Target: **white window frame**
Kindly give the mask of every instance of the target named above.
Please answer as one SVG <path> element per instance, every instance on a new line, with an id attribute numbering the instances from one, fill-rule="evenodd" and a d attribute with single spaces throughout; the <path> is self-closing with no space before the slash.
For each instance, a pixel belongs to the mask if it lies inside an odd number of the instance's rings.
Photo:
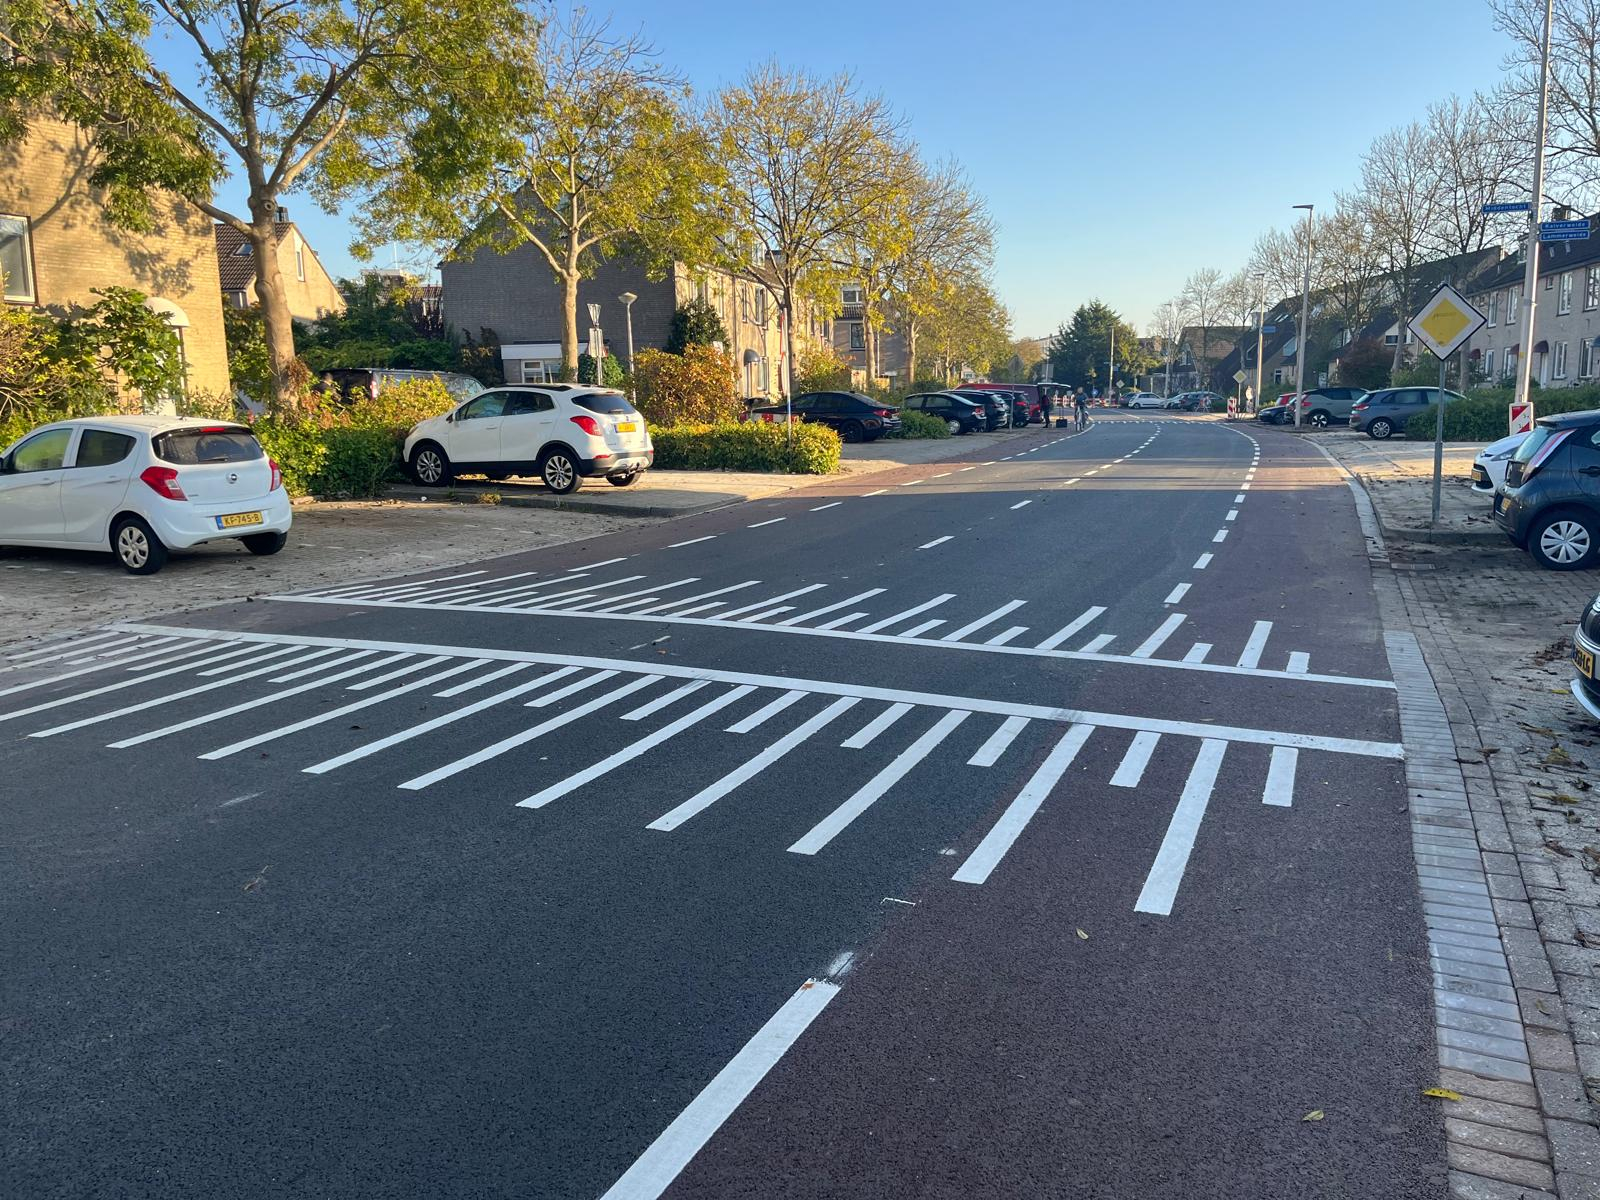
<path id="1" fill-rule="evenodd" d="M 841 304 L 846 306 L 853 305 L 860 305 L 864 303 L 864 288 L 860 286 L 843 286 L 841 290 Z"/>
<path id="2" fill-rule="evenodd" d="M 1520 307 L 1522 289 L 1520 284 L 1507 289 L 1506 323 L 1511 324 L 1517 320 Z"/>
<path id="3" fill-rule="evenodd" d="M 1492 348 L 1486 351 L 1484 372 L 1485 378 L 1492 380 L 1495 378 L 1495 367 L 1496 351 Z"/>
<path id="4" fill-rule="evenodd" d="M 1586 286 L 1584 302 L 1585 311 L 1593 310 L 1600 306 L 1600 266 L 1591 265 L 1586 271 Z"/>
<path id="5" fill-rule="evenodd" d="M 1486 305 L 1487 327 L 1493 327 L 1497 325 L 1499 312 L 1499 292 L 1489 292 Z"/>
<path id="6" fill-rule="evenodd" d="M 521 360 L 520 383 L 525 384 L 546 384 L 557 381 L 551 370 L 551 363 L 546 360 Z"/>
<path id="7" fill-rule="evenodd" d="M 1579 378 L 1584 379 L 1592 378 L 1594 374 L 1594 346 L 1592 337 L 1585 337 L 1580 343 Z"/>
<path id="8" fill-rule="evenodd" d="M 17 282 L 7 277 L 3 284 L 3 302 L 11 304 L 32 305 L 37 303 L 37 282 L 31 234 L 31 219 L 26 215 L 0 212 L 0 219 L 17 222 L 19 226 L 21 259 L 26 276 L 24 288 L 17 287 Z"/>
<path id="9" fill-rule="evenodd" d="M 1568 342 L 1558 342 L 1553 344 L 1552 351 L 1552 379 L 1563 379 L 1567 378 L 1568 358 Z"/>
<path id="10" fill-rule="evenodd" d="M 1557 307 L 1557 315 L 1565 315 L 1571 313 L 1573 284 L 1573 271 L 1563 272 L 1560 278 Z"/>

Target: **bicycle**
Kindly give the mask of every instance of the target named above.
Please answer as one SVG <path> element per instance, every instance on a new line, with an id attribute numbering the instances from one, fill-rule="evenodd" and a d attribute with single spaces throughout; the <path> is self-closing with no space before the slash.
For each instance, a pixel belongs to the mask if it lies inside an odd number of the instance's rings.
<path id="1" fill-rule="evenodd" d="M 1080 408 L 1076 411 L 1076 432 L 1081 433 L 1085 431 L 1089 422 L 1088 414 L 1086 409 Z"/>

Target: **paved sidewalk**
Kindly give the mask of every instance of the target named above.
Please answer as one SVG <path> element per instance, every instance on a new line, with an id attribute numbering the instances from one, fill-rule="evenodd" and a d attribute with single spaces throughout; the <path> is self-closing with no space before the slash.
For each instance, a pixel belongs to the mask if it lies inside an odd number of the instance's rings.
<path id="1" fill-rule="evenodd" d="M 676 517 L 693 515 L 744 501 L 762 499 L 846 477 L 954 458 L 967 458 L 1045 437 L 1046 429 L 1036 426 L 944 439 L 886 440 L 844 446 L 839 474 L 816 475 L 751 472 L 650 470 L 633 488 L 615 488 L 602 479 L 591 479 L 570 496 L 558 497 L 533 480 L 514 479 L 494 484 L 474 477 L 440 490 L 399 483 L 389 490 L 388 497 L 413 502 L 482 503 L 485 496 L 499 498 L 491 501 L 505 506 L 551 509 L 632 517 Z"/>
<path id="2" fill-rule="evenodd" d="M 1441 518 L 1438 526 L 1431 526 L 1433 443 L 1391 439 L 1381 442 L 1349 431 L 1295 432 L 1266 427 L 1265 433 L 1303 438 L 1323 448 L 1358 477 L 1371 499 L 1385 537 L 1393 541 L 1499 545 L 1505 539 L 1492 520 L 1489 497 L 1471 491 L 1470 474 L 1473 460 L 1484 447 L 1482 443 L 1445 443 L 1441 493 Z"/>
<path id="3" fill-rule="evenodd" d="M 1436 981 L 1448 977 L 1437 1014 L 1442 1086 L 1463 1097 L 1443 1101 L 1451 1168 L 1451 1195 L 1459 1200 L 1541 1199 L 1600 1200 L 1600 802 L 1600 734 L 1568 694 L 1566 655 L 1578 616 L 1600 587 L 1600 573 L 1545 573 L 1504 542 L 1477 547 L 1391 543 L 1374 564 L 1388 637 L 1415 641 L 1412 663 L 1428 696 L 1401 702 L 1427 746 L 1407 744 L 1414 827 L 1419 833 L 1419 880 L 1427 905 Z M 1392 453 L 1389 477 L 1400 483 L 1408 455 Z M 1442 904 L 1439 888 L 1458 890 L 1461 898 Z"/>

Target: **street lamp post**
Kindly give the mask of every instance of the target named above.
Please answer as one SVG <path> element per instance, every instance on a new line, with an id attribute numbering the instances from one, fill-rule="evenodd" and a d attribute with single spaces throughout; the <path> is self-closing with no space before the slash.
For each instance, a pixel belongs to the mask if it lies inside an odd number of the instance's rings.
<path id="1" fill-rule="evenodd" d="M 1259 406 L 1261 402 L 1262 376 L 1262 368 L 1264 345 L 1265 298 L 1266 272 L 1256 272 L 1256 278 L 1258 285 L 1258 332 L 1253 406 Z"/>
<path id="2" fill-rule="evenodd" d="M 1301 427 L 1303 406 L 1300 399 L 1304 389 L 1305 362 L 1307 357 L 1307 333 L 1309 310 L 1309 293 L 1312 249 L 1314 204 L 1292 206 L 1306 211 L 1306 239 L 1301 308 L 1296 347 L 1296 378 L 1295 395 L 1293 400 L 1295 423 L 1297 429 Z"/>
<path id="3" fill-rule="evenodd" d="M 629 380 L 629 398 L 632 403 L 635 396 L 633 376 L 634 366 L 634 348 L 631 321 L 631 306 L 638 298 L 636 294 L 629 292 L 623 292 L 618 298 L 625 306 L 626 331 L 627 365 Z"/>
<path id="4" fill-rule="evenodd" d="M 1537 302 L 1538 261 L 1540 256 L 1539 227 L 1544 175 L 1545 144 L 1547 139 L 1549 70 L 1553 15 L 1553 0 L 1546 0 L 1542 43 L 1540 88 L 1534 145 L 1534 164 L 1523 292 L 1519 352 L 1515 397 L 1518 402 L 1530 400 L 1532 353 Z"/>

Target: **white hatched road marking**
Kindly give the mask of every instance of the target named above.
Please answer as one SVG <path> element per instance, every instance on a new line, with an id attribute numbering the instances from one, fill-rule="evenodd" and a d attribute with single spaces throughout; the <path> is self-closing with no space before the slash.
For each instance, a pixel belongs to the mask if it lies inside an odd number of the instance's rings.
<path id="1" fill-rule="evenodd" d="M 1208 739 L 1203 742 L 1151 869 L 1135 906 L 1135 911 L 1169 916 L 1212 793 L 1227 745 L 1224 740 Z"/>
<path id="2" fill-rule="evenodd" d="M 1080 653 L 1091 654 L 1096 653 L 1115 640 L 1116 635 L 1102 634 L 1093 638 L 1081 648 Z"/>
<path id="3" fill-rule="evenodd" d="M 1305 674 L 1309 672 L 1309 654 L 1297 651 L 1290 653 L 1288 657 L 1287 672 L 1293 674 Z"/>
<path id="4" fill-rule="evenodd" d="M 526 669 L 527 664 L 511 664 L 465 682 L 458 684 L 434 694 L 436 698 L 450 698 L 485 685 L 507 676 Z"/>
<path id="5" fill-rule="evenodd" d="M 804 983 L 608 1190 L 600 1200 L 657 1200 L 840 990 L 837 984 L 814 978 Z"/>
<path id="6" fill-rule="evenodd" d="M 1258 666 L 1272 628 L 1272 621 L 1255 621 L 1252 632 L 1237 662 L 1238 667 L 1253 668 Z"/>
<path id="7" fill-rule="evenodd" d="M 817 630 L 828 630 L 841 628 L 845 625 L 871 615 L 863 610 L 853 613 L 847 614 L 816 626 Z"/>
<path id="8" fill-rule="evenodd" d="M 193 670 L 193 664 L 185 663 L 132 679 L 127 679 L 21 709 L 0 714 L 0 722 L 7 721 L 128 688 L 146 686 L 151 680 Z M 217 654 L 213 661 L 238 658 L 250 654 L 259 646 Z M 270 653 L 258 655 L 253 661 L 257 663 L 294 653 L 295 647 L 289 647 Z M 275 662 L 265 669 L 278 670 L 282 664 Z"/>
<path id="9" fill-rule="evenodd" d="M 943 619 L 933 619 L 920 624 L 895 636 L 901 639 L 915 639 L 938 626 L 945 624 Z"/>
<path id="10" fill-rule="evenodd" d="M 780 695 L 758 710 L 727 728 L 726 732 L 740 734 L 752 732 L 774 716 L 788 708 L 809 693 L 798 690 L 790 690 Z"/>
<path id="11" fill-rule="evenodd" d="M 996 730 L 968 761 L 968 765 L 987 767 L 994 765 L 1029 722 L 1027 718 L 1014 716 L 1006 718 Z"/>
<path id="12" fill-rule="evenodd" d="M 371 679 L 366 679 L 349 686 L 348 691 L 364 691 L 371 690 L 393 680 L 450 661 L 444 657 L 431 657 L 401 667 Z M 452 676 L 456 673 L 451 671 Z"/>
<path id="13" fill-rule="evenodd" d="M 980 885 L 987 880 L 1023 831 L 1072 762 L 1095 727 L 1076 723 L 1063 736 L 985 836 L 952 877 L 952 881 Z"/>
<path id="14" fill-rule="evenodd" d="M 1088 609 L 1066 626 L 1037 645 L 1038 650 L 1053 650 L 1107 611 L 1104 606 L 1095 606 Z"/>
<path id="15" fill-rule="evenodd" d="M 945 535 L 917 547 L 920 550 L 926 550 L 931 549 L 951 540 L 954 535 Z"/>
<path id="16" fill-rule="evenodd" d="M 1159 741 L 1159 734 L 1140 732 L 1134 738 L 1110 781 L 1111 786 L 1130 788 L 1138 787 L 1150 759 Z"/>
<path id="17" fill-rule="evenodd" d="M 820 608 L 808 611 L 778 623 L 783 626 L 795 625 L 838 610 L 852 604 L 857 603 L 883 593 L 887 589 L 873 588 L 856 595 Z"/>
<path id="18" fill-rule="evenodd" d="M 860 634 L 872 634 L 927 611 L 953 598 L 954 594 L 946 593 L 869 625 L 856 632 Z"/>
<path id="19" fill-rule="evenodd" d="M 622 720 L 633 721 L 643 720 L 674 703 L 679 699 L 701 689 L 708 685 L 709 681 L 705 679 L 696 679 L 661 696 L 623 715 Z"/>
<path id="20" fill-rule="evenodd" d="M 269 681 L 274 684 L 289 682 L 324 671 L 328 668 L 368 657 L 377 652 L 369 650 L 360 653 L 337 658 L 303 667 L 288 673 L 272 677 Z M 402 652 L 376 662 L 363 664 L 362 671 L 390 663 L 412 658 L 412 653 Z M 295 660 L 289 663 L 279 664 L 278 669 L 285 665 L 293 666 L 297 662 L 309 660 Z"/>
<path id="21" fill-rule="evenodd" d="M 855 697 L 842 697 L 834 702 L 746 762 L 649 824 L 646 828 L 659 831 L 672 831 L 775 763 L 858 702 Z"/>
<path id="22" fill-rule="evenodd" d="M 129 647 L 119 648 L 118 652 L 101 662 L 0 689 L 0 697 L 58 683 L 118 666 L 126 665 L 169 653 L 169 649 L 163 645 L 151 650 L 148 642 L 136 642 Z M 0 720 L 6 720 L 8 715 L 0 715 Z"/>
<path id="23" fill-rule="evenodd" d="M 747 685 L 736 687 L 603 760 L 519 802 L 518 807 L 540 808 L 640 756 L 686 729 L 696 725 L 757 689 Z"/>
<path id="24" fill-rule="evenodd" d="M 964 640 L 968 635 L 982 629 L 1024 605 L 1026 601 L 1012 600 L 989 613 L 943 636 L 942 641 L 949 642 Z"/>
<path id="25" fill-rule="evenodd" d="M 655 615 L 698 601 L 760 585 L 762 580 L 750 580 L 738 584 L 709 591 L 643 610 L 635 616 Z"/>
<path id="26" fill-rule="evenodd" d="M 1014 640 L 1022 634 L 1028 632 L 1028 626 L 1011 626 L 1002 632 L 985 640 L 984 645 L 1004 645 Z"/>
<path id="27" fill-rule="evenodd" d="M 577 672 L 576 667 L 564 667 L 533 680 L 527 681 L 461 708 L 379 739 L 303 769 L 304 773 L 322 774 L 458 721 Z M 531 664 L 517 664 L 521 668 Z"/>
<path id="28" fill-rule="evenodd" d="M 1212 648 L 1212 643 L 1196 642 L 1184 656 L 1183 661 L 1191 663 L 1201 663 L 1205 661 Z"/>
<path id="29" fill-rule="evenodd" d="M 689 585 L 700 581 L 698 577 L 690 577 L 669 583 L 636 589 L 630 592 L 616 593 L 602 599 L 571 606 L 566 610 L 574 612 L 603 607 L 610 605 L 617 601 L 643 596 L 647 593 L 658 593 Z"/>
<path id="30" fill-rule="evenodd" d="M 806 855 L 817 854 L 916 766 L 970 715 L 966 710 L 949 711 L 930 729 L 880 771 L 848 799 L 788 848 L 790 852 Z"/>
<path id="31" fill-rule="evenodd" d="M 1268 774 L 1262 801 L 1268 805 L 1287 807 L 1292 805 L 1295 776 L 1299 750 L 1287 747 L 1274 747 L 1271 753 Z"/>
<path id="32" fill-rule="evenodd" d="M 1165 621 L 1142 643 L 1132 653 L 1133 658 L 1150 658 L 1186 620 L 1186 614 L 1174 613 L 1167 617 Z"/>
<path id="33" fill-rule="evenodd" d="M 604 682 L 617 676 L 618 672 L 614 670 L 605 670 L 593 674 L 545 695 L 539 696 L 525 703 L 526 707 L 540 708 L 549 706 L 572 695 Z"/>
<path id="34" fill-rule="evenodd" d="M 607 695 L 596 698 L 527 729 L 518 732 L 398 785 L 403 790 L 418 791 L 525 744 L 621 700 L 658 680 L 659 676 L 645 675 L 631 681 Z"/>
<path id="35" fill-rule="evenodd" d="M 719 614 L 714 620 L 720 621 L 759 610 L 765 609 L 782 601 L 810 593 L 825 588 L 826 584 L 814 584 L 775 596 Z"/>
<path id="36" fill-rule="evenodd" d="M 863 749 L 915 707 L 905 703 L 898 703 L 890 706 L 870 721 L 860 730 L 841 744 L 842 748 Z"/>

